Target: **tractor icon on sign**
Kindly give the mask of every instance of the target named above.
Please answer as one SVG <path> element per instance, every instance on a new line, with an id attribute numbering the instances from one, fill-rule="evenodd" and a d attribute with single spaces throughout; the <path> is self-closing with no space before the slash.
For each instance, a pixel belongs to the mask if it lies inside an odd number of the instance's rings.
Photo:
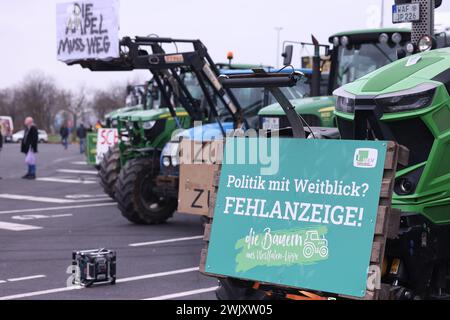
<path id="1" fill-rule="evenodd" d="M 322 258 L 326 258 L 328 255 L 328 241 L 323 237 L 321 238 L 317 230 L 312 230 L 306 232 L 306 237 L 303 248 L 303 256 L 308 259 L 313 257 L 316 253 Z"/>

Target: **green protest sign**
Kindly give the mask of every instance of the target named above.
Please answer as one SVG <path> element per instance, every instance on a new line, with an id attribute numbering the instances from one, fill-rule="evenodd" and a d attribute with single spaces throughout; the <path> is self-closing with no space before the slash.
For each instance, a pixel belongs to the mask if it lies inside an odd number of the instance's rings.
<path id="1" fill-rule="evenodd" d="M 87 161 L 89 165 L 96 165 L 96 158 L 97 152 L 96 148 L 97 144 L 97 133 L 89 133 L 87 136 L 87 145 L 86 149 L 87 157 Z"/>
<path id="2" fill-rule="evenodd" d="M 227 140 L 205 269 L 208 273 L 308 289 L 361 297 L 365 294 L 368 271 L 387 146 L 386 142 L 376 141 L 312 140 L 292 139 L 235 138 Z M 261 153 L 271 151 L 270 157 Z"/>

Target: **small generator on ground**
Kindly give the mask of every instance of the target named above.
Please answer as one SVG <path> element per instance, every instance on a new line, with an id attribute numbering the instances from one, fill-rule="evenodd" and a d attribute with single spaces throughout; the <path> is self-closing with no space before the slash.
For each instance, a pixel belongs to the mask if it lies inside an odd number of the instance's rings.
<path id="1" fill-rule="evenodd" d="M 74 276 L 73 284 L 88 287 L 92 286 L 95 283 L 106 283 L 115 284 L 116 280 L 116 252 L 102 248 L 93 250 L 77 251 L 72 251 L 72 262 L 73 268 L 72 272 Z"/>

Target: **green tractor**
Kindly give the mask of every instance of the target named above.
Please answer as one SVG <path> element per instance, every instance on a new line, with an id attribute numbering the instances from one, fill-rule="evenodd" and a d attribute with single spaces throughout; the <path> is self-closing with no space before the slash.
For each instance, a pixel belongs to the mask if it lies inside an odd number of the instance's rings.
<path id="1" fill-rule="evenodd" d="M 105 162 L 109 161 L 109 173 L 109 184 L 123 216 L 133 223 L 161 223 L 176 209 L 177 202 L 170 198 L 155 196 L 152 190 L 154 186 L 152 177 L 158 173 L 160 154 L 163 147 L 170 139 L 174 131 L 191 127 L 194 121 L 214 122 L 226 111 L 236 123 L 244 123 L 239 103 L 231 91 L 223 88 L 218 80 L 220 73 L 203 44 L 198 40 L 190 40 L 159 38 L 138 37 L 132 40 L 128 38 L 124 41 L 137 53 L 133 60 L 134 67 L 144 66 L 151 71 L 160 94 L 162 108 L 132 112 L 119 116 L 117 125 L 119 136 L 118 154 L 120 155 L 120 163 L 112 150 L 105 158 Z M 176 53 L 167 54 L 161 47 L 162 43 L 175 45 Z M 192 45 L 193 50 L 181 52 L 177 50 L 179 43 Z M 228 64 L 224 68 L 233 70 L 234 65 Z M 150 47 L 153 54 L 148 54 L 146 47 Z M 116 179 L 115 185 L 112 180 Z"/>
<path id="2" fill-rule="evenodd" d="M 111 111 L 104 116 L 104 128 L 117 128 L 118 115 L 147 108 L 153 108 L 154 103 L 152 99 L 148 100 L 145 96 L 148 92 L 147 88 L 148 84 L 142 85 L 127 85 L 127 94 L 125 106 L 116 110 Z M 88 142 L 86 151 L 87 163 L 95 167 L 99 170 L 101 170 L 102 161 L 104 157 L 104 153 L 98 152 L 97 142 L 98 138 L 97 132 L 88 133 Z M 102 179 L 103 175 L 99 173 L 99 174 Z M 103 185 L 103 180 L 100 181 Z M 144 98 L 145 100 L 145 106 L 144 103 Z"/>
<path id="3" fill-rule="evenodd" d="M 117 180 L 115 197 L 123 216 L 133 223 L 142 224 L 154 224 L 163 223 L 172 216 L 178 206 L 177 197 L 178 185 L 177 178 L 170 169 L 160 163 L 162 153 L 170 138 L 177 137 L 175 120 L 190 119 L 190 114 L 182 109 L 177 109 L 177 115 L 176 119 L 167 114 L 157 114 L 155 110 L 149 118 L 149 111 L 136 112 L 123 117 L 119 120 L 120 150 L 122 168 Z M 246 90 L 232 90 L 222 87 L 218 79 L 221 72 L 228 74 L 238 74 L 249 69 L 237 69 L 232 66 L 228 65 L 223 69 L 214 71 L 214 76 L 217 80 L 216 84 L 205 80 L 204 76 L 191 79 L 192 74 L 184 78 L 185 83 L 192 84 L 192 91 L 198 98 L 203 97 L 202 102 L 205 106 L 204 110 L 210 115 L 203 120 L 214 127 L 214 132 L 222 134 L 233 127 L 233 123 L 240 123 L 248 127 L 254 127 L 257 122 L 257 111 L 269 101 L 262 89 Z M 159 119 L 166 121 L 166 125 L 172 125 L 171 129 L 164 131 L 171 134 L 165 136 L 152 137 L 150 129 L 156 128 Z M 236 98 L 236 106 L 239 102 L 239 109 L 233 110 L 226 107 L 225 99 L 221 99 L 219 95 L 220 91 Z M 297 97 L 302 96 L 301 89 L 307 91 L 307 84 L 289 92 Z M 239 65 L 244 68 L 257 66 Z M 195 92 L 195 88 L 201 89 L 201 92 Z M 219 84 L 221 89 L 217 90 Z M 152 151 L 147 153 L 146 149 Z M 185 131 L 180 129 L 180 133 Z"/>
<path id="4" fill-rule="evenodd" d="M 152 80 L 144 85 L 132 86 L 127 87 L 128 94 L 126 100 L 127 106 L 111 112 L 105 116 L 105 127 L 118 129 L 120 118 L 139 111 L 156 109 L 160 107 L 159 90 L 156 84 Z M 114 145 L 102 156 L 99 166 L 99 173 L 100 183 L 105 193 L 114 199 L 116 181 L 120 171 L 120 150 L 119 145 Z"/>
<path id="5" fill-rule="evenodd" d="M 129 71 L 139 69 L 149 70 L 153 76 L 151 83 L 146 89 L 144 100 L 151 101 L 152 108 L 142 108 L 136 107 L 137 110 L 127 110 L 111 115 L 109 126 L 118 128 L 119 144 L 110 150 L 104 157 L 101 165 L 100 176 L 105 192 L 115 199 L 117 182 L 121 168 L 133 160 L 133 164 L 153 157 L 159 160 L 158 152 L 170 138 L 174 130 L 189 128 L 194 121 L 213 121 L 218 115 L 215 106 L 218 101 L 234 115 L 241 109 L 231 91 L 223 90 L 217 80 L 219 71 L 209 55 L 205 46 L 198 40 L 177 39 L 153 37 L 137 37 L 133 39 L 126 37 L 120 41 L 120 57 L 109 61 L 89 60 L 75 61 L 70 64 L 78 64 L 93 71 Z M 127 219 L 129 215 L 129 198 L 123 191 L 117 201 Z M 181 44 L 189 44 L 193 47 L 192 51 L 179 52 L 177 47 Z M 166 53 L 162 45 L 174 45 L 176 53 Z M 230 63 L 221 65 L 224 69 L 236 68 Z M 247 64 L 238 67 L 249 67 Z"/>
<path id="6" fill-rule="evenodd" d="M 397 300 L 430 299 L 449 300 L 450 294 L 450 197 L 450 48 L 436 49 L 440 44 L 432 35 L 433 10 L 431 4 L 439 5 L 441 1 L 420 0 L 420 5 L 427 9 L 420 12 L 428 18 L 413 24 L 411 43 L 407 44 L 407 53 L 420 52 L 402 58 L 335 90 L 336 102 L 335 115 L 341 139 L 362 140 L 385 140 L 394 141 L 410 150 L 408 164 L 397 168 L 391 206 L 401 211 L 400 228 L 396 237 L 387 241 L 380 283 L 391 285 L 388 298 Z M 274 285 L 267 285 L 256 290 L 252 282 L 229 278 L 220 280 L 220 286 L 216 293 L 219 299 L 268 299 L 267 291 L 276 292 L 279 298 L 284 298 L 290 290 Z M 290 130 L 290 135 L 296 137 L 294 129 L 302 131 L 303 124 L 295 117 L 287 115 L 289 127 L 280 130 Z M 332 136 L 332 127 L 325 138 Z"/>
<path id="7" fill-rule="evenodd" d="M 313 60 L 316 64 L 313 69 L 318 74 L 317 78 L 321 78 L 321 69 L 327 64 L 329 69 L 328 84 L 319 88 L 311 97 L 291 101 L 297 112 L 301 114 L 308 125 L 316 127 L 328 127 L 337 126 L 334 111 L 336 100 L 332 94 L 333 90 L 345 84 L 353 81 L 379 68 L 396 60 L 398 51 L 404 49 L 411 39 L 411 33 L 409 29 L 386 28 L 382 29 L 358 30 L 337 33 L 329 37 L 329 41 L 333 46 L 332 50 L 326 45 L 319 45 L 313 36 L 313 43 L 299 43 L 303 47 L 307 45 L 313 45 L 315 49 Z M 263 129 L 279 129 L 287 127 L 289 124 L 283 110 L 278 103 L 259 110 L 260 124 Z M 298 44 L 288 40 L 283 47 L 285 47 L 283 55 L 285 59 L 284 64 L 289 65 L 292 59 L 293 45 L 288 43 Z M 325 55 L 330 58 L 320 60 L 320 47 L 325 47 Z"/>
<path id="8" fill-rule="evenodd" d="M 393 207 L 402 210 L 400 232 L 397 238 L 387 243 L 386 258 L 387 270 L 382 280 L 397 286 L 392 298 L 403 299 L 426 298 L 450 299 L 450 251 L 448 245 L 450 241 L 450 67 L 450 48 L 446 48 L 418 54 L 402 59 L 339 89 L 335 93 L 338 97 L 336 108 L 339 130 L 343 139 L 369 139 L 392 140 L 409 148 L 410 156 L 408 165 L 397 172 L 393 197 Z"/>

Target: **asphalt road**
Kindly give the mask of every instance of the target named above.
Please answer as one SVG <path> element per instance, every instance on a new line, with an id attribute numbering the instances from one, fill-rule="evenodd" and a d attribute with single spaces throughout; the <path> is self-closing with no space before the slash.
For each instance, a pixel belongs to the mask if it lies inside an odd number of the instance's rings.
<path id="1" fill-rule="evenodd" d="M 0 299 L 90 299 L 215 299 L 214 289 L 218 282 L 214 279 L 202 276 L 197 270 L 203 243 L 201 237 L 203 230 L 201 218 L 177 213 L 168 223 L 156 226 L 139 226 L 131 224 L 122 217 L 114 202 L 105 195 L 99 185 L 95 169 L 84 163 L 84 156 L 79 154 L 77 146 L 73 145 L 65 152 L 60 145 L 39 145 L 37 181 L 29 181 L 20 179 L 25 172 L 24 156 L 19 153 L 19 145 L 8 143 L 0 154 L 0 198 Z M 73 250 L 105 248 L 117 250 L 117 285 L 101 285 L 86 289 L 67 287 L 66 283 L 69 276 L 66 272 L 71 263 L 71 254 Z"/>

